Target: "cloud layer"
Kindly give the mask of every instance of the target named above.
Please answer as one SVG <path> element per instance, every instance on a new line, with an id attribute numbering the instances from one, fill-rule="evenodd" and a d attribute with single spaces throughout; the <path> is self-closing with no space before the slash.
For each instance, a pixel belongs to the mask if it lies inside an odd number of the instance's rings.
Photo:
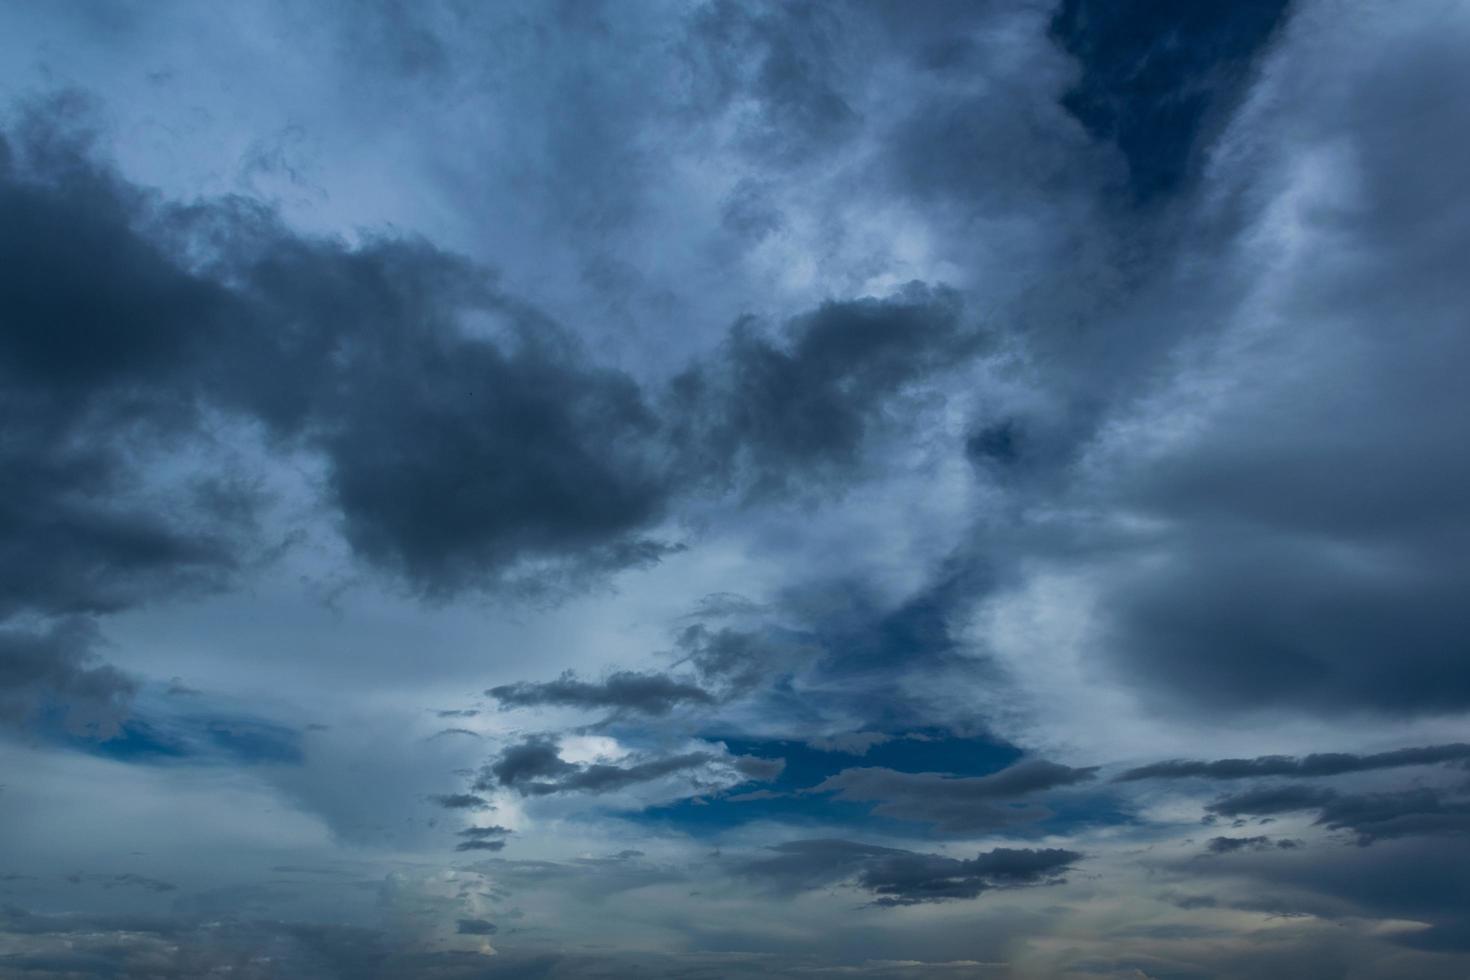
<path id="1" fill-rule="evenodd" d="M 259 0 L 218 9 L 179 4 L 14 5 L 0 10 L 0 815 L 0 975 L 281 976 L 1464 977 L 1470 950 L 1470 817 L 1466 405 L 1467 74 L 1470 16 L 1443 6 L 1353 7 L 1324 0 L 802 4 L 282 3 Z"/>

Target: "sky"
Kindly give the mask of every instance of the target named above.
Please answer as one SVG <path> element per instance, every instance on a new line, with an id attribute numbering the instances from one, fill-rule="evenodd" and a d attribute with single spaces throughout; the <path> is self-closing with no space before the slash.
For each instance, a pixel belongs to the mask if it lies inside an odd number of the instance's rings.
<path id="1" fill-rule="evenodd" d="M 826 0 L 0 2 L 0 978 L 473 978 L 1465 978 L 1470 968 L 1470 275 L 1469 5 L 1461 0 Z"/>

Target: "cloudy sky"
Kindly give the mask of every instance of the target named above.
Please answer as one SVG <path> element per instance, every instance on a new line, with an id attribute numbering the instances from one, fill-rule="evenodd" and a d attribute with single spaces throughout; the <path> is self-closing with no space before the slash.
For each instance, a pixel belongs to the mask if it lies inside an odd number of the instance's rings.
<path id="1" fill-rule="evenodd" d="M 1470 208 L 1470 6 L 1461 0 L 891 0 L 38 2 L 0 2 L 0 977 L 479 978 L 483 977 L 1464 978 L 1470 971 Z"/>

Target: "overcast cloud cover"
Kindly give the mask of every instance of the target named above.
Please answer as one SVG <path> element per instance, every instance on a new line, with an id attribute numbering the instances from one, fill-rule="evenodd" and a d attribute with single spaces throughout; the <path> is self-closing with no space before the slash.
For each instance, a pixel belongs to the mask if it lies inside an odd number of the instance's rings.
<path id="1" fill-rule="evenodd" d="M 21 2 L 0 2 L 0 977 L 482 978 L 487 977 L 1464 978 L 1470 972 L 1470 204 L 1470 7 L 1458 0 L 972 0 L 785 2 Z"/>

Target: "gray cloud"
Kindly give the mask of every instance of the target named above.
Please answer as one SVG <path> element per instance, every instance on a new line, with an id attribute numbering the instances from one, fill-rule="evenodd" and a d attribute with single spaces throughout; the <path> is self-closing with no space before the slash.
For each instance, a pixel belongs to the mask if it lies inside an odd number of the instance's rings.
<path id="1" fill-rule="evenodd" d="M 676 638 L 676 644 L 682 655 L 678 663 L 689 662 L 707 683 L 727 684 L 733 691 L 744 692 L 757 685 L 764 676 L 763 668 L 772 658 L 771 644 L 752 632 L 724 626 L 714 630 L 702 623 L 695 623 L 681 629 Z"/>
<path id="2" fill-rule="evenodd" d="M 40 713 L 52 708 L 61 709 L 67 730 L 105 740 L 116 734 L 138 687 L 137 680 L 100 661 L 94 650 L 99 638 L 95 623 L 87 618 L 70 618 L 54 621 L 43 632 L 16 628 L 0 628 L 0 723 L 19 725 L 32 723 Z"/>
<path id="3" fill-rule="evenodd" d="M 876 906 L 895 906 L 973 898 L 990 889 L 1052 883 L 1083 857 L 1080 853 L 1059 849 L 1022 849 L 998 848 L 968 860 L 835 839 L 793 841 L 769 847 L 770 855 L 747 859 L 736 865 L 737 873 L 766 882 L 782 891 L 810 890 L 849 881 L 874 895 Z"/>
<path id="4" fill-rule="evenodd" d="M 1260 788 L 1224 797 L 1210 804 L 1206 810 L 1223 816 L 1266 815 L 1313 810 L 1319 811 L 1315 824 L 1336 830 L 1348 830 L 1354 834 L 1358 843 L 1364 845 L 1391 838 L 1451 836 L 1470 833 L 1470 800 L 1461 799 L 1459 794 L 1439 788 L 1417 787 L 1392 791 L 1348 793 L 1322 788 L 1294 786 Z"/>
<path id="5" fill-rule="evenodd" d="M 936 773 L 907 773 L 885 768 L 852 768 L 831 776 L 808 792 L 836 794 L 836 799 L 861 802 L 876 802 L 872 812 L 879 815 L 934 823 L 940 831 L 959 832 L 996 828 L 1043 819 L 1051 812 L 1035 803 L 1018 804 L 1013 801 L 1026 796 L 1091 780 L 1096 768 L 1073 768 L 1041 760 L 1025 760 L 994 774 L 976 777 L 959 777 Z"/>
<path id="6" fill-rule="evenodd" d="M 561 759 L 556 740 L 544 737 L 531 737 L 502 751 L 496 762 L 488 766 L 478 785 L 487 788 L 493 785 L 510 786 L 545 777 L 559 777 L 575 770 L 575 766 Z"/>
<path id="7" fill-rule="evenodd" d="M 474 839 L 480 839 L 507 835 L 513 833 L 510 829 L 498 825 L 482 827 L 478 826 L 465 828 L 458 832 L 458 836 Z"/>
<path id="8" fill-rule="evenodd" d="M 455 852 L 493 851 L 492 852 L 503 850 L 507 844 L 505 838 L 514 832 L 507 828 L 498 825 L 485 827 L 468 827 L 459 831 L 457 836 L 463 838 L 455 847 Z"/>
<path id="9" fill-rule="evenodd" d="M 986 339 L 964 318 L 961 298 L 955 291 L 911 283 L 891 298 L 832 302 L 787 324 L 787 343 L 776 342 L 759 332 L 754 322 L 737 323 L 717 361 L 690 369 L 674 380 L 669 416 L 679 420 L 675 438 L 697 478 L 737 482 L 751 496 L 787 491 L 800 482 L 852 473 L 871 434 L 881 423 L 881 410 L 916 382 L 976 355 Z"/>
<path id="10" fill-rule="evenodd" d="M 1442 791 L 1426 788 L 1420 788 L 1398 792 L 1345 794 L 1323 806 L 1317 822 L 1332 829 L 1346 829 L 1355 834 L 1359 845 L 1392 838 L 1458 836 L 1470 833 L 1470 800 L 1451 798 Z"/>
<path id="11" fill-rule="evenodd" d="M 482 797 L 472 794 L 459 793 L 457 794 L 444 794 L 431 797 L 432 802 L 446 809 L 458 809 L 481 810 L 490 808 L 490 804 Z"/>
<path id="12" fill-rule="evenodd" d="M 194 387 L 187 370 L 203 345 L 220 337 L 217 319 L 223 297 L 216 286 L 193 275 L 134 228 L 146 206 L 145 196 L 90 162 L 93 137 L 85 127 L 86 105 L 79 97 L 63 96 L 29 111 L 11 134 L 0 136 L 0 261 L 9 272 L 0 283 L 7 328 L 0 332 L 0 412 L 5 419 L 0 458 L 1 616 L 23 611 L 68 614 L 115 611 L 163 594 L 216 584 L 237 565 L 242 499 L 229 499 L 229 484 L 200 476 L 171 487 L 147 486 L 148 456 L 175 448 L 195 418 Z M 167 508 L 150 507 L 146 500 L 168 490 Z M 81 291 L 73 286 L 82 275 L 90 285 Z"/>
<path id="13" fill-rule="evenodd" d="M 1083 857 L 1080 853 L 1063 849 L 1029 849 L 997 848 L 966 861 L 925 855 L 886 856 L 866 866 L 858 877 L 858 884 L 875 894 L 878 905 L 904 905 L 973 898 L 990 889 L 1057 883 L 1064 872 Z"/>
<path id="14" fill-rule="evenodd" d="M 1210 839 L 1207 845 L 1207 853 L 1214 855 L 1226 854 L 1246 850 L 1266 850 L 1273 847 L 1279 850 L 1291 850 L 1300 846 L 1299 842 L 1289 839 L 1272 840 L 1269 836 L 1257 836 L 1236 838 L 1220 836 Z"/>
<path id="15" fill-rule="evenodd" d="M 650 396 L 630 376 L 592 363 L 567 331 L 496 286 L 489 272 L 422 242 L 377 237 L 356 248 L 294 235 L 268 212 L 233 202 L 205 202 L 185 208 L 158 203 L 90 162 L 87 147 L 35 118 L 10 155 L 30 165 L 5 172 L 6 252 L 29 273 L 8 279 L 6 302 L 20 317 L 0 351 L 0 371 L 19 381 L 9 425 L 24 424 L 6 451 L 28 453 L 5 468 L 24 493 L 11 494 L 14 556 L 48 572 L 14 578 L 12 602 L 61 610 L 114 608 L 137 600 L 152 579 L 213 581 L 239 561 L 225 522 L 203 509 L 194 529 L 115 509 L 109 488 L 134 477 L 131 461 L 113 451 L 115 419 L 137 418 L 159 437 L 187 440 L 200 402 L 261 420 L 277 437 L 305 444 L 327 460 L 329 495 L 354 552 L 433 596 L 494 583 L 524 563 L 547 558 L 594 572 L 655 561 L 671 547 L 639 535 L 665 513 L 682 484 L 739 481 L 751 493 L 764 493 L 854 467 L 882 406 L 914 382 L 975 352 L 978 338 L 965 324 L 957 294 L 913 284 L 891 299 L 832 302 L 788 324 L 780 343 L 743 321 L 715 360 L 690 367 L 665 395 Z M 82 296 L 66 287 L 90 254 L 95 289 Z M 495 323 L 494 339 L 463 329 L 476 316 Z M 58 430 L 70 430 L 69 450 L 50 450 Z M 65 245 L 38 229 L 71 228 Z M 186 263 L 190 251 L 204 251 L 208 262 Z M 71 508 L 45 519 L 40 508 Z"/>
<path id="16" fill-rule="evenodd" d="M 1147 572 L 1119 574 L 1104 589 L 1105 632 L 1124 681 L 1179 711 L 1273 709 L 1329 716 L 1368 709 L 1389 717 L 1458 712 L 1470 704 L 1470 683 L 1459 653 L 1470 618 L 1460 598 L 1470 577 L 1464 544 L 1470 469 L 1461 455 L 1443 450 L 1467 439 L 1464 385 L 1443 365 L 1460 360 L 1468 349 L 1455 312 L 1469 297 L 1465 280 L 1443 274 L 1470 244 L 1470 215 L 1443 205 L 1470 160 L 1470 141 L 1456 138 L 1434 154 L 1410 149 L 1425 128 L 1464 133 L 1468 110 L 1447 95 L 1467 82 L 1467 67 L 1440 32 L 1419 22 L 1344 74 L 1341 88 L 1308 109 L 1290 108 L 1316 86 L 1309 73 L 1281 65 L 1269 124 L 1290 132 L 1309 110 L 1314 132 L 1340 139 L 1354 176 L 1329 205 L 1342 222 L 1312 229 L 1323 250 L 1271 305 L 1281 323 L 1316 324 L 1298 348 L 1278 332 L 1270 350 L 1221 366 L 1233 378 L 1250 380 L 1185 442 L 1138 465 L 1125 465 L 1104 495 L 1107 504 L 1159 522 L 1161 537 L 1143 546 L 1154 558 Z M 1290 160 L 1302 160 L 1321 135 L 1300 142 L 1284 137 L 1244 165 L 1237 179 L 1275 197 L 1288 192 Z M 1231 285 L 1210 309 L 1243 310 L 1243 287 Z M 1236 267 L 1244 285 L 1257 281 L 1248 267 Z M 1341 560 L 1348 552 L 1365 556 L 1364 564 Z"/>
<path id="17" fill-rule="evenodd" d="M 1470 759 L 1470 744 L 1451 743 L 1442 745 L 1424 746 L 1363 755 L 1347 753 L 1315 753 L 1302 757 L 1276 756 L 1208 761 L 1196 760 L 1172 760 L 1130 769 L 1115 778 L 1120 781 L 1151 779 L 1201 778 L 1226 780 L 1268 776 L 1321 777 L 1381 769 L 1446 763 Z"/>
<path id="18" fill-rule="evenodd" d="M 545 705 L 552 705 L 588 708 L 609 708 L 652 715 L 666 715 L 679 704 L 713 704 L 714 698 L 698 685 L 662 674 L 647 674 L 628 671 L 615 672 L 596 683 L 577 680 L 570 670 L 554 681 L 539 683 L 523 682 L 495 687 L 485 692 L 506 708 Z"/>

